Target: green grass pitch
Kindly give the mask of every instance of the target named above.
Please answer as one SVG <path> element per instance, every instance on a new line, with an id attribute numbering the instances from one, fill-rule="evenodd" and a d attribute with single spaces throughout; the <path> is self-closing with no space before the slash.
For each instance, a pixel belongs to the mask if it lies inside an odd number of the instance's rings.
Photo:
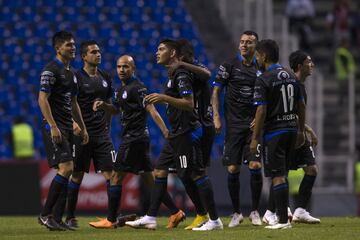
<path id="1" fill-rule="evenodd" d="M 107 240 L 111 239 L 132 240 L 150 239 L 165 240 L 203 240 L 207 239 L 222 240 L 232 240 L 230 239 L 245 240 L 253 239 L 260 240 L 264 239 L 271 240 L 295 240 L 299 239 L 304 240 L 328 240 L 332 239 L 343 240 L 351 240 L 360 239 L 360 218 L 352 217 L 333 217 L 321 218 L 321 224 L 314 225 L 300 224 L 293 224 L 293 229 L 277 230 L 270 230 L 264 229 L 264 226 L 256 227 L 251 225 L 247 218 L 239 227 L 229 229 L 227 225 L 229 221 L 229 217 L 221 217 L 225 227 L 223 231 L 196 232 L 184 230 L 185 224 L 190 224 L 193 218 L 188 218 L 175 229 L 169 230 L 165 228 L 168 219 L 164 217 L 158 219 L 158 228 L 154 231 L 142 229 L 137 230 L 125 227 L 114 229 L 105 229 L 103 230 L 91 228 L 88 224 L 89 221 L 94 221 L 96 217 L 79 217 L 80 228 L 76 231 L 56 232 L 51 232 L 38 224 L 36 216 L 30 217 L 0 217 L 0 218 L 0 240 L 11 239 L 16 239 L 39 240 L 44 239 L 49 240 L 53 239 L 66 240 L 93 240 L 102 239 Z"/>

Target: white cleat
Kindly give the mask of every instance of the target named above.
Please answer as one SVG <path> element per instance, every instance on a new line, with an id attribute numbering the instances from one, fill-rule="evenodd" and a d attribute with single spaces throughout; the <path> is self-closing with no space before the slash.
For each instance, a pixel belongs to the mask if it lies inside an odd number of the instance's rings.
<path id="1" fill-rule="evenodd" d="M 320 223 L 320 219 L 316 218 L 311 216 L 309 212 L 302 208 L 297 208 L 294 213 L 293 216 L 293 222 L 298 223 L 316 224 L 318 224 Z"/>
<path id="2" fill-rule="evenodd" d="M 228 225 L 229 228 L 235 227 L 239 225 L 239 224 L 243 222 L 244 218 L 242 214 L 240 212 L 240 214 L 235 212 L 235 213 L 232 214 L 232 217 L 230 223 Z"/>
<path id="3" fill-rule="evenodd" d="M 193 228 L 192 230 L 195 231 L 205 231 L 218 230 L 222 230 L 223 228 L 223 224 L 219 217 L 217 220 L 212 220 L 210 219 L 200 227 Z"/>
<path id="4" fill-rule="evenodd" d="M 262 219 L 262 221 L 266 224 L 271 225 L 269 226 L 276 225 L 278 222 L 278 218 L 276 214 L 277 213 L 274 213 L 269 210 L 267 210 L 264 215 Z"/>
<path id="5" fill-rule="evenodd" d="M 267 229 L 275 230 L 280 229 L 287 229 L 292 228 L 292 224 L 291 226 L 290 222 L 286 222 L 288 223 L 278 223 L 274 225 L 270 225 L 265 227 Z"/>
<path id="6" fill-rule="evenodd" d="M 127 221 L 126 220 L 125 225 L 135 228 L 143 228 L 153 230 L 155 230 L 157 226 L 156 218 L 145 215 L 145 216 L 142 217 L 136 220 L 132 221 Z"/>
<path id="7" fill-rule="evenodd" d="M 258 211 L 254 210 L 256 211 L 252 211 L 249 216 L 249 218 L 252 223 L 252 225 L 258 226 L 262 225 L 261 219 Z"/>
<path id="8" fill-rule="evenodd" d="M 291 224 L 293 216 L 293 215 L 291 211 L 290 207 L 287 208 L 288 214 L 288 219 Z"/>

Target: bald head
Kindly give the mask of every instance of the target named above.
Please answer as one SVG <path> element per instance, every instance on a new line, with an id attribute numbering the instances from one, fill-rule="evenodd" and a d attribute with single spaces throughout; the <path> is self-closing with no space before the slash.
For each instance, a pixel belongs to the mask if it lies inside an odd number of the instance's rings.
<path id="1" fill-rule="evenodd" d="M 135 72 L 135 64 L 134 60 L 131 56 L 127 55 L 122 55 L 124 56 L 119 57 L 117 61 L 117 73 L 121 81 L 125 81 L 125 82 L 133 76 Z"/>

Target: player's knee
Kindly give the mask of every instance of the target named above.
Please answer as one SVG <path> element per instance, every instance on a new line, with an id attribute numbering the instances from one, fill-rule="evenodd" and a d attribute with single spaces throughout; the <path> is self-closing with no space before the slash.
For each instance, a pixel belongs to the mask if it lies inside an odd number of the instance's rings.
<path id="1" fill-rule="evenodd" d="M 106 180 L 111 180 L 112 176 L 114 173 L 111 171 L 106 171 L 102 172 L 102 174 Z"/>
<path id="2" fill-rule="evenodd" d="M 304 171 L 306 175 L 315 176 L 317 176 L 318 170 L 317 166 L 315 165 L 310 165 L 312 166 L 308 166 L 304 168 Z"/>
<path id="3" fill-rule="evenodd" d="M 240 166 L 238 165 L 231 165 L 227 166 L 227 168 L 228 172 L 232 174 L 240 172 Z"/>
<path id="4" fill-rule="evenodd" d="M 71 161 L 67 162 L 61 163 L 58 165 L 58 173 L 63 176 L 67 178 L 68 178 L 72 175 L 73 169 L 73 162 Z"/>
<path id="5" fill-rule="evenodd" d="M 126 174 L 122 172 L 114 172 L 112 175 L 111 180 L 111 184 L 114 185 L 121 185 Z"/>
<path id="6" fill-rule="evenodd" d="M 163 178 L 167 177 L 168 173 L 167 170 L 157 169 L 155 169 L 154 172 L 154 176 L 157 178 Z"/>
<path id="7" fill-rule="evenodd" d="M 249 164 L 249 168 L 252 169 L 260 169 L 262 166 L 260 162 L 254 161 L 250 161 Z"/>

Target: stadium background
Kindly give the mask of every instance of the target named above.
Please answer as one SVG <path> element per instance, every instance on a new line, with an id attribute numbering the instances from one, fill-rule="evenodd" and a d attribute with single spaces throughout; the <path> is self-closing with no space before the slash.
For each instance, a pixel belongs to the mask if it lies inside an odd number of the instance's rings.
<path id="1" fill-rule="evenodd" d="M 39 75 L 44 65 L 54 57 L 54 52 L 51 46 L 51 37 L 57 30 L 66 30 L 74 33 L 78 50 L 81 40 L 94 39 L 99 43 L 102 53 L 102 61 L 101 68 L 111 73 L 116 87 L 119 83 L 115 69 L 116 58 L 123 54 L 131 54 L 135 59 L 138 77 L 148 86 L 150 92 L 161 91 L 163 82 L 167 79 L 166 71 L 156 64 L 154 57 L 159 40 L 166 37 L 190 39 L 195 48 L 197 59 L 209 67 L 214 78 L 217 65 L 236 52 L 238 37 L 243 30 L 252 29 L 258 32 L 261 38 L 275 38 L 281 45 L 281 63 L 286 64 L 287 54 L 298 47 L 296 36 L 290 34 L 287 29 L 287 22 L 284 12 L 286 1 L 256 0 L 197 0 L 140 0 L 24 1 L 0 0 L 0 58 L 0 167 L 2 184 L 9 179 L 16 179 L 2 188 L 6 197 L 2 201 L 0 213 L 23 213 L 28 209 L 28 213 L 38 213 L 40 196 L 46 196 L 47 180 L 53 173 L 46 169 L 45 155 L 40 132 L 41 113 L 37 101 L 39 86 Z M 334 110 L 332 105 L 336 88 L 332 71 L 327 66 L 332 64 L 332 55 L 327 55 L 324 34 L 325 29 L 321 22 L 330 10 L 334 1 L 314 0 L 317 16 L 313 26 L 313 54 L 318 70 L 312 80 L 310 95 L 309 120 L 318 132 L 321 144 L 317 150 L 322 168 L 314 195 L 314 204 L 319 215 L 356 215 L 356 202 L 354 192 L 354 166 L 356 158 L 356 139 L 351 135 L 357 133 L 350 126 L 356 126 L 356 118 L 352 122 L 351 105 L 343 111 L 344 118 L 338 118 L 334 115 L 339 109 Z M 34 128 L 36 154 L 34 160 L 27 163 L 21 163 L 13 161 L 9 136 L 13 122 L 16 116 L 24 116 L 26 121 Z M 215 187 L 216 200 L 225 213 L 229 213 L 230 202 L 226 190 L 226 175 L 219 162 L 223 146 L 223 135 L 216 138 L 212 154 L 212 166 L 210 171 Z M 89 205 L 89 201 L 94 203 L 104 201 L 101 175 L 89 174 L 82 189 L 85 210 L 102 210 L 105 203 L 98 205 Z M 131 176 L 127 180 L 128 194 L 123 198 L 124 206 L 131 211 L 137 208 L 137 177 Z M 23 209 L 12 209 L 11 205 L 19 194 L 15 187 L 22 184 L 29 184 L 29 199 L 33 199 L 33 204 Z M 151 151 L 154 160 L 159 154 L 163 141 L 160 133 L 152 121 L 148 121 L 152 140 Z M 246 213 L 250 204 L 247 169 L 242 168 L 242 204 Z M 113 117 L 112 136 L 115 147 L 119 145 L 120 126 L 118 117 Z M 79 53 L 72 65 L 77 69 L 82 66 Z M 327 198 L 330 206 L 317 204 Z M 164 116 L 164 108 L 160 106 L 159 111 Z M 332 209 L 335 203 L 341 210 Z M 173 181 L 170 187 L 172 188 L 178 184 Z"/>

